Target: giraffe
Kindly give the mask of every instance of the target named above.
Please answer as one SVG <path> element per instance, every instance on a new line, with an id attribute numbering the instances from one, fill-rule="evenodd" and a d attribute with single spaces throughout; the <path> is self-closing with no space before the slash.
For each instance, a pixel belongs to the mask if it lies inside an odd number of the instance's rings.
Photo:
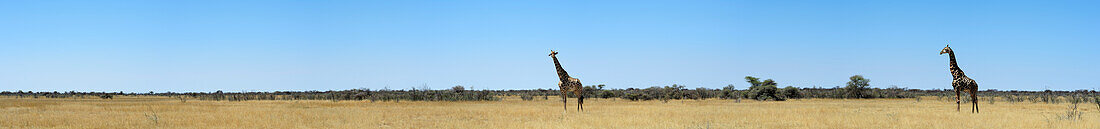
<path id="1" fill-rule="evenodd" d="M 583 95 L 582 83 L 578 80 L 580 79 L 570 77 L 567 72 L 563 69 L 558 60 L 556 56 L 558 52 L 551 50 L 549 56 L 553 59 L 559 79 L 558 85 L 560 90 L 563 104 L 563 109 L 567 110 L 567 92 L 573 92 L 578 98 L 578 110 L 583 112 L 583 102 L 585 97 Z"/>
<path id="2" fill-rule="evenodd" d="M 976 81 L 966 76 L 957 64 L 955 56 L 953 50 L 948 46 L 941 50 L 940 55 L 948 54 L 950 61 L 949 69 L 953 77 L 952 85 L 956 93 L 956 97 L 957 111 L 961 111 L 960 93 L 964 91 L 969 93 L 971 98 L 972 106 L 972 112 L 977 113 L 979 112 L 978 107 L 977 97 L 976 95 L 978 91 L 978 85 Z"/>

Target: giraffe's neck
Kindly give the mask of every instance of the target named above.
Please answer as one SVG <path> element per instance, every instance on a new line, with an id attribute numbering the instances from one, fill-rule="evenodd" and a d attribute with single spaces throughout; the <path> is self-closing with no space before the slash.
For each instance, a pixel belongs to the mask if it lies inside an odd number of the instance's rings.
<path id="1" fill-rule="evenodd" d="M 954 79 L 957 79 L 961 77 L 965 77 L 966 76 L 959 66 L 958 65 L 953 51 L 949 51 L 951 52 L 948 52 L 950 60 L 950 64 L 949 69 Z"/>
<path id="2" fill-rule="evenodd" d="M 563 69 L 558 60 L 556 57 L 557 56 L 551 56 L 553 59 L 556 69 L 558 75 L 561 82 L 567 82 L 570 77 L 567 72 Z"/>

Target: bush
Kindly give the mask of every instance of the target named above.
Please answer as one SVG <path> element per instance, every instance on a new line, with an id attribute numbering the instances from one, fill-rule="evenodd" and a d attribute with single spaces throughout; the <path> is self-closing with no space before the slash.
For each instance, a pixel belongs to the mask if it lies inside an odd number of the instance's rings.
<path id="1" fill-rule="evenodd" d="M 520 96 L 521 99 L 525 101 L 532 101 L 534 98 L 535 97 L 529 94 L 524 94 Z"/>
<path id="2" fill-rule="evenodd" d="M 691 95 L 692 97 L 690 98 L 698 100 L 709 98 L 713 98 L 714 96 L 713 94 L 709 92 L 710 90 L 706 88 L 702 87 L 699 87 L 698 89 L 697 87 Z"/>
<path id="3" fill-rule="evenodd" d="M 722 99 L 733 99 L 740 98 L 740 96 L 741 96 L 735 88 L 734 85 L 731 84 L 727 86 L 722 88 L 718 97 Z"/>
<path id="4" fill-rule="evenodd" d="M 597 85 L 583 86 L 582 89 L 583 93 L 582 93 L 584 96 L 589 98 L 598 97 L 600 92 L 604 86 L 603 84 L 599 84 L 601 85 Z"/>
<path id="5" fill-rule="evenodd" d="M 652 100 L 653 98 L 646 94 L 636 93 L 627 93 L 623 95 L 622 98 L 627 100 L 636 101 L 642 100 L 643 101 L 648 100 Z"/>
<path id="6" fill-rule="evenodd" d="M 617 95 L 613 92 L 609 90 L 603 90 L 597 95 L 601 98 L 608 99 L 606 98 L 611 98 Z"/>
<path id="7" fill-rule="evenodd" d="M 788 87 L 783 88 L 781 92 L 780 93 L 781 96 L 788 99 L 793 99 L 802 98 L 803 96 L 799 89 L 791 86 L 786 86 Z"/>
<path id="8" fill-rule="evenodd" d="M 664 87 L 664 91 L 665 93 L 663 98 L 666 98 L 663 100 L 667 101 L 670 99 L 682 99 L 685 97 L 685 93 L 682 91 L 686 90 L 684 85 L 673 84 L 672 86 L 666 86 Z"/>

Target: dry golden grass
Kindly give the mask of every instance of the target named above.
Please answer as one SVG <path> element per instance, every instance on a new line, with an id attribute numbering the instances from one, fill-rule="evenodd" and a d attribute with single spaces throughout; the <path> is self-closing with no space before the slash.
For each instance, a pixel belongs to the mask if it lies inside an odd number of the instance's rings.
<path id="1" fill-rule="evenodd" d="M 676 100 L 665 103 L 658 101 L 635 102 L 611 99 L 598 99 L 586 101 L 586 110 L 582 112 L 575 111 L 575 100 L 570 100 L 570 110 L 563 113 L 560 100 L 522 101 L 512 97 L 502 101 L 470 102 L 418 102 L 320 101 L 253 101 L 237 102 L 192 100 L 184 102 L 171 98 L 119 96 L 114 100 L 91 99 L 39 99 L 0 97 L 0 128 L 1100 128 L 1100 114 L 1094 105 L 1081 105 L 1080 110 L 1085 113 L 1080 120 L 1062 120 L 1056 116 L 1067 112 L 1069 104 L 1048 104 L 999 102 L 995 104 L 981 103 L 982 114 L 971 114 L 965 104 L 962 112 L 955 112 L 955 103 L 927 98 L 920 102 L 913 99 L 871 99 L 867 100 L 843 99 L 807 99 L 778 102 L 745 101 L 738 103 L 728 100 Z"/>

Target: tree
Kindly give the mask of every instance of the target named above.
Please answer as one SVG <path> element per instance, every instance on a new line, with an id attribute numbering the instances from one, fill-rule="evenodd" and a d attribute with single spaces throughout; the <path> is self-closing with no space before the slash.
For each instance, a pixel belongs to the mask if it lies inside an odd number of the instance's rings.
<path id="1" fill-rule="evenodd" d="M 849 78 L 850 80 L 845 88 L 846 93 L 847 97 L 852 98 L 864 98 L 866 97 L 864 92 L 866 91 L 869 86 L 869 84 L 870 80 L 863 77 L 864 76 L 858 75 L 854 75 Z"/>
<path id="2" fill-rule="evenodd" d="M 772 79 L 767 79 L 761 82 L 760 80 L 759 82 L 759 78 L 757 78 L 750 76 L 746 76 L 745 78 L 747 82 L 751 84 L 752 87 L 758 86 L 777 85 Z"/>
<path id="3" fill-rule="evenodd" d="M 746 81 L 752 85 L 749 89 L 748 94 L 746 94 L 746 97 L 751 98 L 757 100 L 770 100 L 783 101 L 784 99 L 777 96 L 778 89 L 775 82 L 771 79 L 767 79 L 763 81 L 759 81 L 759 79 L 751 76 L 745 76 Z"/>
<path id="4" fill-rule="evenodd" d="M 451 91 L 458 92 L 462 92 L 466 89 L 464 87 L 460 85 L 457 85 L 451 88 L 453 90 Z"/>

